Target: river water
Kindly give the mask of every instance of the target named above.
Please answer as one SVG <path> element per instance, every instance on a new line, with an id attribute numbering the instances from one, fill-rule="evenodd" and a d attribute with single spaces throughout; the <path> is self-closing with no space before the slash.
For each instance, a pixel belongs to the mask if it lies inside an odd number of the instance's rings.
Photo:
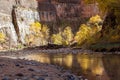
<path id="1" fill-rule="evenodd" d="M 81 75 L 85 77 L 86 78 L 88 78 L 88 80 L 120 80 L 120 55 L 114 55 L 110 54 L 106 55 L 100 54 L 84 54 L 80 53 L 76 54 L 63 54 L 59 53 L 55 54 L 39 53 L 33 53 L 35 54 L 30 54 L 22 56 L 16 57 L 19 58 L 24 58 L 28 60 L 33 60 L 38 61 L 42 63 L 47 63 L 49 64 L 58 65 L 64 68 L 65 69 L 69 70 L 73 73 L 77 75 Z"/>

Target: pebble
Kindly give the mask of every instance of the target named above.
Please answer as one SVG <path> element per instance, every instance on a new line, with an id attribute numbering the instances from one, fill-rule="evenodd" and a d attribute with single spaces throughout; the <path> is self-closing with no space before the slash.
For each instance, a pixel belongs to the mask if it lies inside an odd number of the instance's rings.
<path id="1" fill-rule="evenodd" d="M 44 78 L 40 77 L 36 80 L 46 80 Z"/>
<path id="2" fill-rule="evenodd" d="M 30 71 L 34 71 L 35 70 L 31 68 L 27 69 Z"/>
<path id="3" fill-rule="evenodd" d="M 38 79 L 39 79 L 39 76 L 34 76 L 31 78 Z"/>
<path id="4" fill-rule="evenodd" d="M 25 66 L 26 65 L 38 66 L 38 64 L 31 62 L 25 62 Z"/>
<path id="5" fill-rule="evenodd" d="M 21 65 L 19 64 L 15 64 L 16 67 L 17 65 L 17 67 Z"/>
<path id="6" fill-rule="evenodd" d="M 21 79 L 17 79 L 19 78 L 15 79 L 13 80 L 23 80 Z"/>
<path id="7" fill-rule="evenodd" d="M 75 77 L 72 75 L 67 75 L 67 79 L 70 80 L 75 80 Z"/>
<path id="8" fill-rule="evenodd" d="M 21 73 L 17 73 L 16 76 L 22 77 L 25 76 Z"/>
<path id="9" fill-rule="evenodd" d="M 29 78 L 27 77 L 22 77 L 22 80 L 29 80 Z"/>
<path id="10" fill-rule="evenodd" d="M 42 77 L 36 76 L 37 75 L 32 75 L 32 79 L 33 78 L 36 80 L 46 80 Z"/>

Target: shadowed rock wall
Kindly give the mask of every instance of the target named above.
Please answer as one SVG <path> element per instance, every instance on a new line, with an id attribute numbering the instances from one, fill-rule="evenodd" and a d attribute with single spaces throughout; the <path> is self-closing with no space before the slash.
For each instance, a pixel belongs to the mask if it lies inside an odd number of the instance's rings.
<path id="1" fill-rule="evenodd" d="M 52 23 L 54 23 L 51 25 L 55 24 L 55 26 L 65 28 L 63 27 L 70 26 L 71 26 L 74 32 L 78 30 L 78 26 L 79 27 L 81 23 L 83 23 L 89 18 L 92 16 L 97 15 L 95 14 L 99 14 L 99 10 L 97 6 L 99 4 L 94 3 L 96 4 L 90 4 L 86 5 L 84 2 L 84 0 L 37 0 L 38 2 L 38 10 L 40 15 L 41 21 L 41 22 Z M 55 31 L 59 31 L 57 30 L 52 30 Z M 57 27 L 56 29 L 58 29 Z"/>

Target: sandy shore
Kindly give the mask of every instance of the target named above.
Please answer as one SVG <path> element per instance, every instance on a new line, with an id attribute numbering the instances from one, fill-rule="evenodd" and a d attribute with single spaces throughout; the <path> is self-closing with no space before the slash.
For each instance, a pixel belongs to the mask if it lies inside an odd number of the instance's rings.
<path id="1" fill-rule="evenodd" d="M 12 59 L 0 57 L 0 80 L 87 80 L 80 76 L 76 76 L 70 73 L 62 68 L 61 68 L 57 66 L 46 64 L 41 63 L 33 61 L 22 60 L 18 59 Z"/>

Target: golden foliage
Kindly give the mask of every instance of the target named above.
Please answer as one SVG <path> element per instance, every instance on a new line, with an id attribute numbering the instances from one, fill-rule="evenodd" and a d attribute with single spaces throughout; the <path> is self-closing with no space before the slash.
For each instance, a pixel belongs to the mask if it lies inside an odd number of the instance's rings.
<path id="1" fill-rule="evenodd" d="M 102 22 L 102 20 L 100 16 L 98 15 L 91 17 L 89 21 L 89 23 L 97 23 Z"/>
<path id="2" fill-rule="evenodd" d="M 78 44 L 79 45 L 85 44 L 83 43 L 86 42 L 90 43 L 95 42 L 95 38 L 92 37 L 95 35 L 100 31 L 101 31 L 102 27 L 97 24 L 102 21 L 100 17 L 97 15 L 92 17 L 91 17 L 89 21 L 89 23 L 91 23 L 95 25 L 90 25 L 82 24 L 79 29 L 79 30 L 76 34 L 74 40 L 75 38 L 75 40 Z"/>
<path id="3" fill-rule="evenodd" d="M 43 25 L 42 29 L 41 30 L 41 31 L 44 36 L 42 36 L 46 39 L 50 38 L 49 37 L 49 27 L 48 29 L 47 25 Z"/>
<path id="4" fill-rule="evenodd" d="M 47 25 L 42 25 L 42 24 L 38 22 L 34 22 L 36 23 L 32 23 L 30 26 L 30 29 L 31 33 L 30 34 L 26 36 L 26 40 L 27 44 L 28 44 L 31 45 L 29 44 L 36 45 L 46 45 L 48 43 L 49 33 L 49 27 L 48 29 Z"/>
<path id="5" fill-rule="evenodd" d="M 62 39 L 61 33 L 60 32 L 57 34 L 53 34 L 51 38 L 51 40 L 53 44 L 62 45 L 63 40 Z"/>
<path id="6" fill-rule="evenodd" d="M 73 39 L 73 36 L 75 35 L 73 35 L 71 27 L 67 26 L 64 30 L 62 34 L 63 38 L 63 45 L 70 45 L 70 44 Z"/>
<path id="7" fill-rule="evenodd" d="M 0 43 L 6 42 L 5 41 L 5 35 L 4 34 L 0 32 Z"/>
<path id="8" fill-rule="evenodd" d="M 34 32 L 39 33 L 41 29 L 41 24 L 38 22 L 34 22 L 36 23 L 32 23 L 30 26 L 30 30 Z"/>
<path id="9" fill-rule="evenodd" d="M 65 28 L 63 32 L 60 31 L 59 33 L 55 34 L 52 35 L 51 39 L 53 44 L 62 45 L 70 45 L 70 44 L 73 39 L 73 35 L 72 30 L 69 26 Z"/>
<path id="10" fill-rule="evenodd" d="M 72 32 L 72 29 L 68 26 L 65 28 L 63 32 L 59 32 L 58 34 L 53 34 L 51 39 L 54 44 L 63 45 L 68 45 L 72 44 L 72 41 L 74 41 L 78 43 L 78 45 L 82 45 L 84 42 L 91 43 L 95 42 L 96 37 L 92 37 L 95 35 L 97 36 L 100 34 L 96 34 L 100 31 L 101 31 L 102 27 L 97 24 L 103 21 L 102 20 L 99 15 L 97 15 L 92 17 L 91 17 L 89 21 L 89 25 L 83 24 L 80 26 L 79 31 L 76 33 L 75 38 Z"/>

